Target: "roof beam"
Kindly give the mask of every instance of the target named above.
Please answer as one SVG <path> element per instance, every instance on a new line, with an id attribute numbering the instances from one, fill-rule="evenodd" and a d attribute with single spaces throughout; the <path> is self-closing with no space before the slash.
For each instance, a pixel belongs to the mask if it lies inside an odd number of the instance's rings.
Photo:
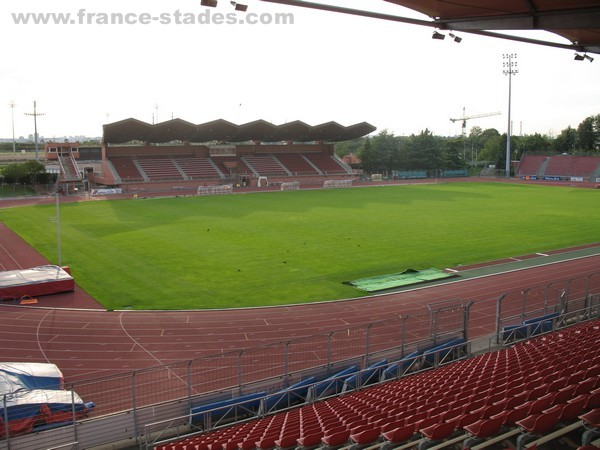
<path id="1" fill-rule="evenodd" d="M 468 27 L 464 22 L 462 26 L 458 21 L 422 20 L 393 15 L 374 12 L 312 2 L 301 0 L 260 0 L 266 2 L 313 9 L 365 17 L 436 28 L 440 28 L 460 30 L 467 33 L 508 40 L 533 44 L 582 52 L 600 53 L 600 49 L 598 45 L 588 45 L 584 46 L 576 44 L 565 44 L 548 41 L 509 35 L 492 31 L 486 31 L 487 27 L 483 27 L 476 29 Z M 533 22 L 530 15 L 524 14 L 523 17 L 528 20 L 529 25 Z M 585 28 L 596 28 L 598 22 L 594 22 L 594 26 Z M 531 28 L 519 28 L 527 30 Z"/>
<path id="2" fill-rule="evenodd" d="M 437 19 L 435 22 L 439 24 L 440 28 L 444 28 L 463 31 L 472 30 L 527 30 L 592 29 L 597 28 L 600 21 L 600 7 L 590 8 L 564 11 L 538 12 L 469 18 L 451 19 Z"/>

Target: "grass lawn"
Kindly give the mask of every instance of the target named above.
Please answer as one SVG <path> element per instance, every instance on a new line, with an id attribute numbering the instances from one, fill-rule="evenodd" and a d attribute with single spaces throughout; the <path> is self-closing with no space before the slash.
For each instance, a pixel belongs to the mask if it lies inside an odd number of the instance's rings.
<path id="1" fill-rule="evenodd" d="M 71 267 L 75 280 L 89 293 L 110 309 L 162 309 L 219 308 L 298 303 L 361 296 L 365 294 L 341 282 L 397 272 L 407 269 L 442 268 L 600 241 L 599 190 L 498 183 L 449 183 L 331 190 L 268 192 L 239 195 L 65 203 L 60 206 L 62 263 Z M 57 263 L 57 248 L 54 204 L 0 210 L 0 218 L 52 262 Z"/>

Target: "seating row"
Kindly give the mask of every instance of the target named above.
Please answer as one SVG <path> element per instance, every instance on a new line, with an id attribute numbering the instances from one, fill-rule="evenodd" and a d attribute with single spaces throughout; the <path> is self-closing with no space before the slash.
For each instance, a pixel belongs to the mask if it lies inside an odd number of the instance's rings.
<path id="1" fill-rule="evenodd" d="M 600 321 L 594 321 L 544 335 L 502 350 L 488 353 L 328 399 L 298 407 L 159 447 L 163 449 L 229 450 L 308 448 L 316 447 L 329 448 L 351 445 L 359 447 L 381 442 L 384 447 L 418 446 L 425 448 L 450 439 L 465 439 L 464 448 L 505 431 L 518 436 L 517 441 L 521 446 L 558 425 L 564 425 L 577 420 L 578 416 L 600 408 L 600 354 L 597 344 L 600 340 Z"/>
<path id="2" fill-rule="evenodd" d="M 151 180 L 172 179 L 220 179 L 230 174 L 229 168 L 221 165 L 217 158 L 185 157 L 180 155 L 172 158 L 166 155 L 162 157 L 114 156 L 110 158 L 112 164 L 120 178 L 125 181 L 132 180 L 141 180 L 144 176 Z M 237 174 L 249 174 L 254 172 L 260 175 L 280 176 L 285 177 L 293 174 L 310 175 L 337 174 L 345 174 L 346 171 L 333 156 L 322 154 L 292 154 L 279 157 L 269 154 L 264 155 L 247 155 L 242 158 L 235 158 L 230 162 L 235 164 Z"/>

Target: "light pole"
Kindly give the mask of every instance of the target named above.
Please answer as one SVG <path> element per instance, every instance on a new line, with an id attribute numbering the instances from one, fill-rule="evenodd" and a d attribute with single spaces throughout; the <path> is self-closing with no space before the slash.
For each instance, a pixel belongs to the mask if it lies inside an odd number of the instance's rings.
<path id="1" fill-rule="evenodd" d="M 505 176 L 510 178 L 511 149 L 510 145 L 511 131 L 511 93 L 512 75 L 518 73 L 518 70 L 516 69 L 517 63 L 512 59 L 516 59 L 517 55 L 515 54 L 503 54 L 503 73 L 509 77 L 508 107 L 508 115 L 507 138 Z"/>
<path id="2" fill-rule="evenodd" d="M 8 104 L 11 108 L 12 131 L 12 140 L 13 154 L 17 153 L 16 152 L 15 132 L 14 129 L 14 108 L 16 105 L 14 101 L 12 101 Z"/>
<path id="3" fill-rule="evenodd" d="M 55 193 L 56 201 L 56 212 L 57 234 L 57 246 L 58 266 L 60 267 L 62 266 L 61 247 L 61 241 L 60 218 L 60 212 L 59 189 L 57 189 Z"/>
<path id="4" fill-rule="evenodd" d="M 26 115 L 33 116 L 34 118 L 34 133 L 35 151 L 35 155 L 36 161 L 39 161 L 38 152 L 38 143 L 37 122 L 37 116 L 45 115 L 42 113 L 37 113 L 36 106 L 36 101 L 33 102 L 34 108 L 33 113 L 25 113 Z"/>

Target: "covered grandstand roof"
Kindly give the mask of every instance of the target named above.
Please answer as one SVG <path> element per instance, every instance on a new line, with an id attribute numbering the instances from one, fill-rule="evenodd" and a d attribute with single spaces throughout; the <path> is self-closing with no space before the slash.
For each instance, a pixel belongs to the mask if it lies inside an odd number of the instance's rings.
<path id="1" fill-rule="evenodd" d="M 399 16 L 354 9 L 300 0 L 261 0 L 269 2 L 355 15 L 439 28 L 443 30 L 452 30 L 568 49 L 581 52 L 600 53 L 600 0 L 463 0 L 459 2 L 443 0 L 384 0 L 429 16 L 432 20 L 422 20 Z M 497 32 L 496 30 L 508 31 L 539 30 L 549 31 L 569 40 L 570 44 L 533 39 Z"/>
<path id="2" fill-rule="evenodd" d="M 329 122 L 313 126 L 297 120 L 279 125 L 275 125 L 264 120 L 258 120 L 239 125 L 221 119 L 197 125 L 178 118 L 155 124 L 151 124 L 132 118 L 103 125 L 103 143 L 108 144 L 118 144 L 133 141 L 140 141 L 154 143 L 161 143 L 173 141 L 206 142 L 216 141 L 223 142 L 238 142 L 253 141 L 274 142 L 283 141 L 310 142 L 314 141 L 337 142 L 355 139 L 366 135 L 376 130 L 374 126 L 364 122 L 348 126 L 344 126 L 334 122 Z"/>

